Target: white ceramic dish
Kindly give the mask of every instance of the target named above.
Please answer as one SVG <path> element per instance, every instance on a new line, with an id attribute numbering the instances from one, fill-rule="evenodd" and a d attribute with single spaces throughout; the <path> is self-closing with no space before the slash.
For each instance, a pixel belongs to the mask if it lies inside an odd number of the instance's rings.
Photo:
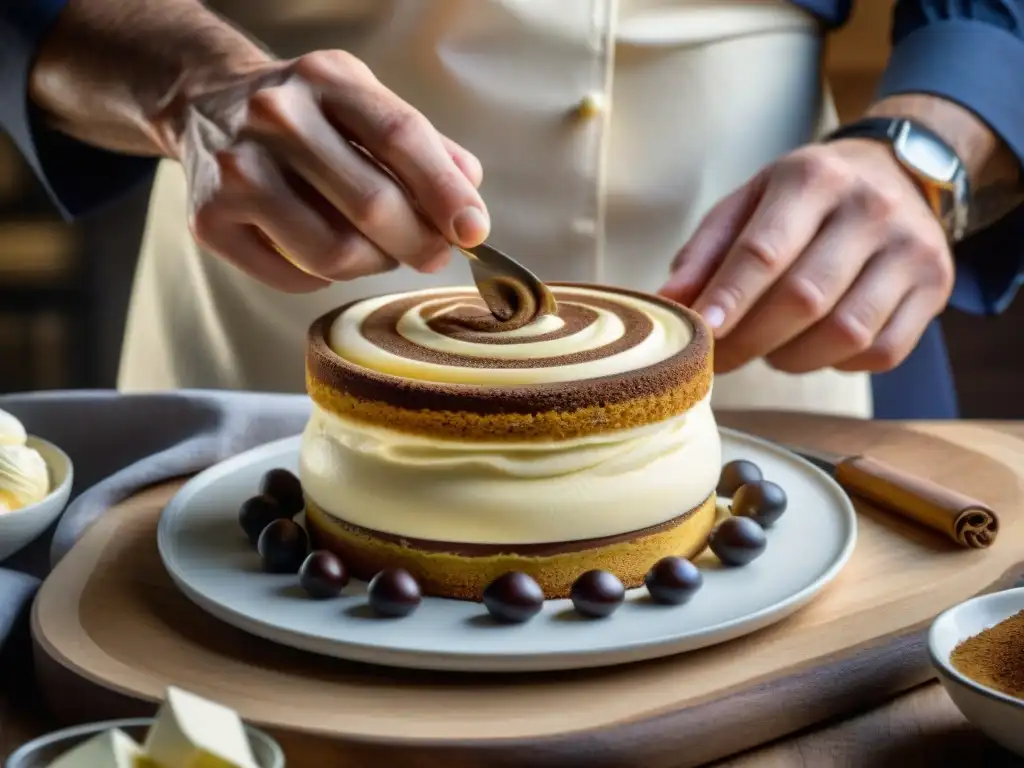
<path id="1" fill-rule="evenodd" d="M 50 474 L 51 492 L 39 502 L 17 510 L 0 514 L 0 562 L 12 555 L 32 542 L 58 518 L 67 505 L 73 482 L 73 468 L 71 460 L 66 453 L 52 443 L 37 437 L 28 436 L 27 445 L 37 450 L 46 462 Z"/>
<path id="2" fill-rule="evenodd" d="M 76 726 L 44 735 L 22 746 L 7 758 L 3 768 L 44 768 L 82 742 L 112 728 L 119 728 L 140 743 L 144 742 L 149 727 L 155 722 L 152 717 L 109 721 Z M 258 768 L 284 768 L 285 760 L 282 750 L 273 738 L 258 729 L 247 726 L 246 729 Z"/>
<path id="3" fill-rule="evenodd" d="M 1023 610 L 1024 606 L 1024 588 L 1017 588 L 976 597 L 949 609 L 933 621 L 928 638 L 928 649 L 933 664 L 946 691 L 965 717 L 975 726 L 999 744 L 1024 758 L 1024 700 L 1009 696 L 980 684 L 958 672 L 950 662 L 951 652 L 963 641 Z"/>
<path id="4" fill-rule="evenodd" d="M 749 458 L 788 491 L 789 510 L 770 532 L 766 553 L 745 568 L 725 569 L 708 557 L 703 589 L 685 606 L 667 607 L 650 604 L 643 589 L 631 590 L 624 605 L 608 620 L 579 619 L 568 600 L 551 600 L 530 623 L 511 627 L 495 625 L 481 604 L 428 597 L 413 615 L 399 620 L 375 619 L 366 607 L 364 583 L 351 583 L 342 599 L 318 602 L 304 598 L 294 575 L 267 575 L 236 521 L 239 504 L 256 491 L 262 473 L 277 466 L 296 471 L 300 438 L 287 438 L 241 454 L 196 476 L 179 491 L 161 515 L 158 536 L 159 552 L 172 579 L 191 600 L 216 617 L 253 634 L 303 650 L 358 661 L 401 667 L 480 672 L 537 671 L 605 666 L 665 656 L 723 642 L 773 624 L 802 607 L 839 573 L 854 549 L 857 519 L 848 497 L 831 478 L 807 462 L 766 441 L 722 429 L 724 459 Z"/>

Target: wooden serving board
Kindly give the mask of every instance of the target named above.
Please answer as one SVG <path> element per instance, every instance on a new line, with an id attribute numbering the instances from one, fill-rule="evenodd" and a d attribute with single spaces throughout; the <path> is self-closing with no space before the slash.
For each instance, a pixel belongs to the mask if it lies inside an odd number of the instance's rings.
<path id="1" fill-rule="evenodd" d="M 866 508 L 860 510 L 860 535 L 855 555 L 841 576 L 811 605 L 778 625 L 720 646 L 657 661 L 601 670 L 510 676 L 453 675 L 369 667 L 313 656 L 251 637 L 206 615 L 177 592 L 159 561 L 154 537 L 158 515 L 180 483 L 151 488 L 111 510 L 94 526 L 45 582 L 32 611 L 37 673 L 49 705 L 65 720 L 84 720 L 148 712 L 170 682 L 235 706 L 247 720 L 272 730 L 287 751 L 290 768 L 373 765 L 404 766 L 696 766 L 757 745 L 821 721 L 875 703 L 931 677 L 921 640 L 929 620 L 942 610 L 972 595 L 1010 584 L 1024 565 L 1024 492 L 1012 465 L 1024 469 L 1024 442 L 975 425 L 944 427 L 960 445 L 891 423 L 764 413 L 720 416 L 722 423 L 778 440 L 840 451 L 863 452 L 939 481 L 991 504 L 1001 516 L 1000 540 L 988 551 L 959 550 L 938 536 Z"/>

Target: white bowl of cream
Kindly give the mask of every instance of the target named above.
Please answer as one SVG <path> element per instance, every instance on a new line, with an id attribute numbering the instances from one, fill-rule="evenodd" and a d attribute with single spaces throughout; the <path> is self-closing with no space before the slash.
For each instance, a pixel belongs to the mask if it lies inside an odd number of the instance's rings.
<path id="1" fill-rule="evenodd" d="M 0 411 L 0 562 L 28 545 L 47 529 L 60 515 L 67 505 L 73 481 L 72 462 L 65 452 L 48 441 L 27 434 L 19 420 L 4 411 Z"/>

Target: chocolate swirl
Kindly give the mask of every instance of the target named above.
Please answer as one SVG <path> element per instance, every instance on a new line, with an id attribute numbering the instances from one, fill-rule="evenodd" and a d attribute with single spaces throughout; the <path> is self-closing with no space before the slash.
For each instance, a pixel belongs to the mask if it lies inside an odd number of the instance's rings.
<path id="1" fill-rule="evenodd" d="M 614 429 L 611 406 L 660 398 L 665 401 L 642 419 L 662 417 L 683 411 L 706 395 L 711 383 L 711 336 L 695 312 L 649 294 L 582 284 L 550 284 L 558 302 L 558 314 L 543 316 L 522 327 L 510 329 L 495 319 L 472 287 L 445 288 L 382 296 L 353 302 L 316 320 L 310 330 L 306 362 L 310 393 L 322 405 L 330 401 L 335 412 L 361 412 L 367 400 L 404 409 L 485 414 L 532 414 L 593 409 L 587 431 L 597 430 L 597 420 L 605 418 Z M 395 414 L 377 414 L 375 420 L 395 419 Z M 524 421 L 514 428 L 530 431 Z"/>
<path id="2" fill-rule="evenodd" d="M 332 323 L 327 343 L 342 358 L 370 370 L 414 380 L 438 383 L 501 386 L 575 381 L 639 370 L 681 353 L 693 340 L 694 324 L 676 309 L 651 299 L 586 288 L 555 288 L 560 310 L 557 316 L 543 316 L 525 326 L 510 330 L 495 320 L 477 294 L 464 288 L 441 289 L 366 300 L 348 308 Z"/>
<path id="3" fill-rule="evenodd" d="M 633 307 L 590 296 L 587 304 L 565 303 L 557 317 L 542 318 L 526 327 L 531 333 L 510 333 L 497 323 L 479 299 L 465 295 L 424 304 L 416 296 L 388 304 L 372 313 L 363 323 L 361 331 L 364 337 L 377 347 L 407 360 L 443 365 L 476 368 L 533 368 L 572 365 L 589 362 L 625 352 L 644 342 L 655 329 L 650 317 Z M 622 324 L 603 335 L 607 342 L 577 352 L 571 350 L 578 344 L 582 347 L 598 335 L 595 330 L 596 323 L 609 316 L 616 318 Z M 513 356 L 526 346 L 542 354 L 550 346 L 550 355 L 542 357 Z M 503 345 L 510 354 L 496 356 L 486 345 Z M 446 340 L 440 344 L 432 335 Z M 608 314 L 603 319 L 598 310 Z M 565 340 L 564 345 L 551 343 Z"/>

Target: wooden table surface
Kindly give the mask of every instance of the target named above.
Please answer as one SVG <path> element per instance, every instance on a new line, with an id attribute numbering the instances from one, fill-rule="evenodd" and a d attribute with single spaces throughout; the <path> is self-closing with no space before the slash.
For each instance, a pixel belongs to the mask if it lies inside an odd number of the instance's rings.
<path id="1" fill-rule="evenodd" d="M 808 731 L 715 764 L 715 768 L 766 768 L 868 766 L 872 768 L 961 768 L 974 765 L 996 768 L 1024 765 L 1024 760 L 1013 756 L 990 741 L 963 718 L 938 683 L 932 682 L 904 694 L 882 706 L 834 723 L 821 725 Z M 28 638 L 18 638 L 0 660 L 0 757 L 5 757 L 18 745 L 57 726 L 43 710 L 33 690 L 30 665 L 11 663 L 10 659 L 27 648 Z M 984 426 L 998 429 L 1024 440 L 1024 422 L 979 422 Z M 935 432 L 941 436 L 941 426 L 937 425 Z"/>

